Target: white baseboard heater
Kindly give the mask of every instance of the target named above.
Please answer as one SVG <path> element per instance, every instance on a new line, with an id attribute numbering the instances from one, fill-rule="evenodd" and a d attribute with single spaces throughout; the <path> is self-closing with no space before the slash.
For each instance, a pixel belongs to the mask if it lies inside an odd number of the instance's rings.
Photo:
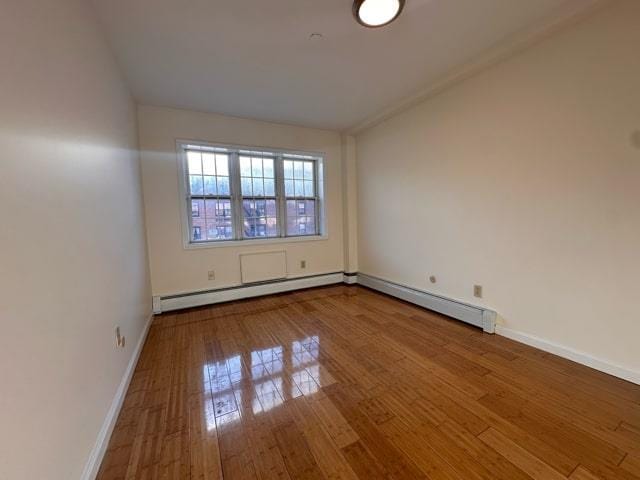
<path id="1" fill-rule="evenodd" d="M 188 308 L 213 304 L 296 290 L 340 283 L 345 279 L 342 271 L 331 273 L 292 278 L 272 280 L 211 290 L 164 296 L 153 297 L 153 305 L 155 314 Z"/>
<path id="2" fill-rule="evenodd" d="M 495 333 L 496 312 L 492 310 L 436 295 L 365 274 L 355 273 L 334 272 L 309 276 L 276 280 L 212 290 L 165 296 L 158 296 L 153 298 L 154 313 L 158 314 L 181 309 L 207 305 L 296 290 L 339 283 L 358 284 L 401 299 L 481 328 L 488 333 Z"/>
<path id="3" fill-rule="evenodd" d="M 387 294 L 448 316 L 481 328 L 487 333 L 495 334 L 495 325 L 497 315 L 495 311 L 465 303 L 398 284 L 372 276 L 358 273 L 356 283 Z"/>

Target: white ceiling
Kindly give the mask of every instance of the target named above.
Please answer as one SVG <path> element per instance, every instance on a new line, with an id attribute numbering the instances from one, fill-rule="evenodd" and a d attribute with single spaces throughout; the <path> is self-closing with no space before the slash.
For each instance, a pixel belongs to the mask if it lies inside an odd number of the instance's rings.
<path id="1" fill-rule="evenodd" d="M 590 5 L 592 0 L 408 0 L 401 18 L 389 26 L 379 29 L 367 29 L 358 25 L 351 15 L 352 0 L 92 0 L 136 99 L 139 103 L 175 107 L 338 130 L 348 129 L 411 95 L 482 53 L 504 38 L 548 20 L 566 9 Z M 323 33 L 323 40 L 309 40 L 313 32 Z"/>

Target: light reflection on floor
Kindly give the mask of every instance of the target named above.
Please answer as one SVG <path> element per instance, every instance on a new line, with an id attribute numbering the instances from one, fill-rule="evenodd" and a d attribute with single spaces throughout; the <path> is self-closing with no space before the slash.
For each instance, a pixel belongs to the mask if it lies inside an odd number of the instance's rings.
<path id="1" fill-rule="evenodd" d="M 254 415 L 269 411 L 283 403 L 286 398 L 294 398 L 300 395 L 310 395 L 318 392 L 321 386 L 321 374 L 318 359 L 320 352 L 320 340 L 318 336 L 311 336 L 299 341 L 292 341 L 290 349 L 279 345 L 271 348 L 253 351 L 248 355 L 235 355 L 218 362 L 208 363 L 203 366 L 203 383 L 205 394 L 204 411 L 208 431 L 234 424 L 242 418 L 243 407 L 250 408 Z"/>

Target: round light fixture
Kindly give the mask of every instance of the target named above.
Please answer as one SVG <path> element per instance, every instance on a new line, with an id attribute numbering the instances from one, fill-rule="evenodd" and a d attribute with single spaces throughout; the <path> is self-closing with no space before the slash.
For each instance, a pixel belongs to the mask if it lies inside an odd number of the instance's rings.
<path id="1" fill-rule="evenodd" d="M 353 4 L 353 13 L 358 23 L 366 27 L 373 28 L 385 26 L 395 20 L 401 14 L 406 0 L 355 0 Z"/>

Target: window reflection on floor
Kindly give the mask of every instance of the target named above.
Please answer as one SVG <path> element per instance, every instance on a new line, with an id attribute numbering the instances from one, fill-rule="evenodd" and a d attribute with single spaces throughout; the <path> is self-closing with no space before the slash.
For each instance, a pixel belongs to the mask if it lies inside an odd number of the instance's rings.
<path id="1" fill-rule="evenodd" d="M 311 336 L 291 343 L 290 349 L 279 345 L 272 348 L 252 351 L 249 356 L 239 354 L 217 362 L 208 363 L 203 366 L 203 383 L 205 399 L 204 405 L 207 430 L 211 431 L 238 422 L 242 417 L 244 408 L 250 409 L 254 415 L 269 411 L 282 404 L 286 398 L 295 398 L 301 394 L 310 395 L 319 391 L 321 382 L 320 366 L 318 360 L 320 353 L 320 336 Z"/>

